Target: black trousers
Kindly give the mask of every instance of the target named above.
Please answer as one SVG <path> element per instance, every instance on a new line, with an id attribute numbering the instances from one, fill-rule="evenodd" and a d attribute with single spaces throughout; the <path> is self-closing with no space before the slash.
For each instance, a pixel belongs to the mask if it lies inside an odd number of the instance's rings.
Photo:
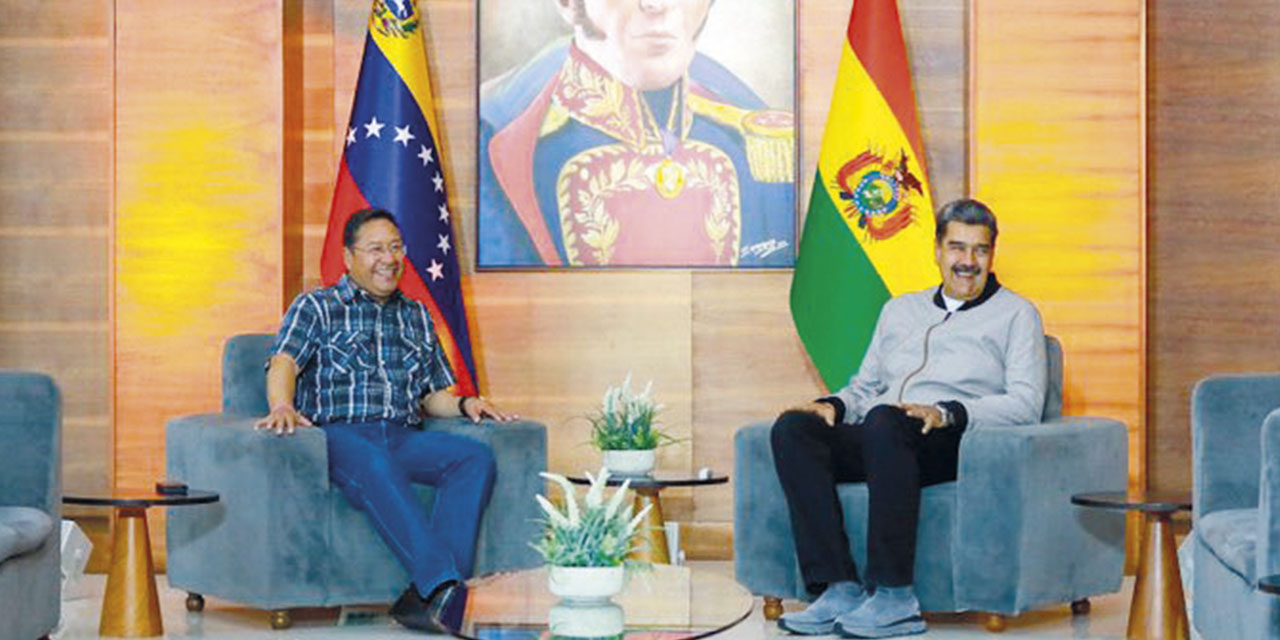
<path id="1" fill-rule="evenodd" d="M 921 487 L 955 480 L 962 431 L 950 428 L 932 430 L 928 435 L 921 434 L 923 423 L 895 406 L 881 405 L 873 408 L 860 424 L 828 426 L 823 419 L 809 412 L 787 411 L 780 415 L 770 432 L 774 461 L 787 500 L 800 568 L 807 588 L 815 594 L 833 582 L 860 579 L 851 554 L 836 490 L 837 483 L 867 482 L 869 495 L 868 556 L 865 583 L 892 587 L 912 585 Z"/>

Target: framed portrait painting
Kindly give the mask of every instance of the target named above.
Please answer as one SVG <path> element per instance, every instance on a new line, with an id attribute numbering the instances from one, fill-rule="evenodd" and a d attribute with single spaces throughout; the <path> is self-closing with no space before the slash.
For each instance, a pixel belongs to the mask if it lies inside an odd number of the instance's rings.
<path id="1" fill-rule="evenodd" d="M 794 264 L 796 237 L 795 0 L 479 0 L 479 83 L 477 261 L 478 268 L 569 268 L 704 267 L 713 268 L 790 267 Z"/>

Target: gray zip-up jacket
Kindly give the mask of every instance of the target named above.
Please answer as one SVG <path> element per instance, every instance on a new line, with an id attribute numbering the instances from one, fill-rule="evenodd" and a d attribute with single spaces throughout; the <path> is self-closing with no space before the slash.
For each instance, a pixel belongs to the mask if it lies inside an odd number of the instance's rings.
<path id="1" fill-rule="evenodd" d="M 1045 341 L 1040 315 L 1032 303 L 1000 285 L 991 273 L 982 294 L 953 312 L 947 312 L 938 288 L 898 296 L 884 305 L 870 344 L 859 369 L 848 385 L 826 400 L 837 406 L 838 419 L 847 424 L 856 424 L 876 405 L 901 403 L 942 404 L 952 416 L 953 425 L 962 428 L 1039 423 L 1043 412 L 1047 381 Z"/>

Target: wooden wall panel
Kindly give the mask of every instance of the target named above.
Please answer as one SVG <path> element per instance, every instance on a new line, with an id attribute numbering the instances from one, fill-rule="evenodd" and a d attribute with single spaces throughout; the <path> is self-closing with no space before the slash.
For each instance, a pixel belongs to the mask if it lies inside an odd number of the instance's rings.
<path id="1" fill-rule="evenodd" d="M 590 426 L 585 417 L 598 407 L 606 386 L 620 383 L 629 372 L 639 384 L 652 379 L 657 397 L 665 406 L 659 418 L 671 434 L 686 441 L 659 450 L 659 466 L 670 469 L 690 469 L 696 441 L 692 440 L 691 280 L 688 272 L 646 273 L 485 273 L 469 302 L 483 346 L 488 393 L 514 412 L 537 419 L 548 427 L 549 468 L 561 472 L 595 471 L 600 465 L 599 454 L 590 445 Z M 663 508 L 675 519 L 690 519 L 689 494 L 677 491 Z"/>
<path id="2" fill-rule="evenodd" d="M 708 467 L 732 475 L 734 461 L 733 434 L 739 427 L 756 421 L 770 420 L 783 410 L 823 394 L 822 381 L 810 363 L 791 322 L 788 304 L 791 274 L 788 270 L 769 273 L 695 273 L 693 279 L 693 374 L 694 404 L 693 469 Z M 733 520 L 732 485 L 700 489 L 694 493 L 696 520 L 701 523 L 717 523 L 730 530 Z"/>
<path id="3" fill-rule="evenodd" d="M 44 5 L 12 0 L 0 3 L 0 111 L 6 115 L 0 123 L 0 298 L 8 302 L 0 306 L 0 367 L 38 370 L 53 376 L 63 398 L 64 490 L 68 492 L 102 491 L 110 486 L 111 446 L 108 353 L 108 230 L 111 180 L 112 30 L 111 2 L 103 0 L 79 3 L 73 11 L 51 11 Z"/>
<path id="4" fill-rule="evenodd" d="M 1130 427 L 1130 485 L 1142 487 L 1144 366 L 1143 319 L 1144 258 L 1143 3 L 1137 0 L 1119 3 L 1108 0 L 1052 0 L 1034 4 L 996 0 L 976 3 L 973 27 L 974 88 L 971 175 L 974 195 L 992 205 L 1002 223 L 995 268 L 1007 285 L 1034 300 L 1045 319 L 1046 331 L 1059 337 L 1064 345 L 1066 366 L 1066 412 L 1100 415 L 1121 419 Z"/>
<path id="5" fill-rule="evenodd" d="M 284 0 L 205 3 L 117 0 L 116 5 L 116 148 L 117 173 L 114 230 L 114 344 L 116 485 L 143 488 L 164 475 L 163 426 L 169 416 L 216 409 L 219 404 L 219 363 L 223 341 L 233 333 L 270 330 L 277 324 L 284 302 L 285 148 L 290 144 L 285 130 L 284 29 L 288 17 Z"/>
<path id="6" fill-rule="evenodd" d="M 303 59 L 302 63 L 303 83 L 302 119 L 304 146 L 303 161 L 302 236 L 302 279 L 299 285 L 300 292 L 320 286 L 319 264 L 321 251 L 340 157 L 342 137 L 334 133 L 346 126 L 346 113 L 339 117 L 335 108 L 334 59 L 334 0 L 303 0 Z M 346 5 L 361 5 L 365 3 L 342 3 Z"/>
<path id="7" fill-rule="evenodd" d="M 1270 0 L 1228 0 L 1212 3 L 1179 0 L 1150 2 L 1149 158 L 1152 181 L 1149 230 L 1151 275 L 1150 310 L 1148 444 L 1150 487 L 1188 491 L 1191 486 L 1189 395 L 1196 380 L 1215 373 L 1280 370 L 1280 251 L 1276 250 L 1280 229 L 1280 125 L 1280 4 Z"/>

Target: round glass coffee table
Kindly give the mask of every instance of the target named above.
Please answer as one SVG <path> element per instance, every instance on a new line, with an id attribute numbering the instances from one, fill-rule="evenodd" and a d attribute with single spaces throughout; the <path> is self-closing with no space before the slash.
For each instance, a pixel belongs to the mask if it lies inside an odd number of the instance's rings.
<path id="1" fill-rule="evenodd" d="M 560 601 L 548 590 L 546 567 L 513 572 L 493 574 L 468 581 L 469 593 L 464 616 L 452 634 L 470 640 L 538 640 L 550 636 L 560 638 L 602 638 L 658 640 L 691 640 L 719 633 L 739 623 L 749 615 L 753 602 L 750 592 L 729 578 L 718 574 L 683 566 L 654 564 L 651 568 L 630 571 L 624 591 L 608 601 L 596 603 L 575 603 Z"/>
<path id="2" fill-rule="evenodd" d="M 117 637 L 152 637 L 164 634 L 155 581 L 146 510 L 151 507 L 172 507 L 213 503 L 219 501 L 219 495 L 213 491 L 189 490 L 181 494 L 162 494 L 152 491 L 115 490 L 108 495 L 64 495 L 62 502 L 68 504 L 114 507 L 115 517 L 110 565 L 99 626 L 99 635 Z"/>
<path id="3" fill-rule="evenodd" d="M 610 475 L 606 484 L 611 487 L 620 486 L 625 481 L 630 481 L 629 488 L 634 491 L 633 510 L 637 514 L 646 506 L 651 506 L 638 531 L 638 537 L 642 542 L 637 545 L 631 557 L 639 561 L 665 564 L 670 563 L 663 513 L 659 493 L 664 489 L 674 487 L 694 487 L 724 484 L 728 482 L 728 475 L 712 473 L 702 474 L 656 471 L 650 474 L 640 476 L 626 475 Z M 566 475 L 568 481 L 581 485 L 590 485 L 589 479 L 582 475 Z"/>

